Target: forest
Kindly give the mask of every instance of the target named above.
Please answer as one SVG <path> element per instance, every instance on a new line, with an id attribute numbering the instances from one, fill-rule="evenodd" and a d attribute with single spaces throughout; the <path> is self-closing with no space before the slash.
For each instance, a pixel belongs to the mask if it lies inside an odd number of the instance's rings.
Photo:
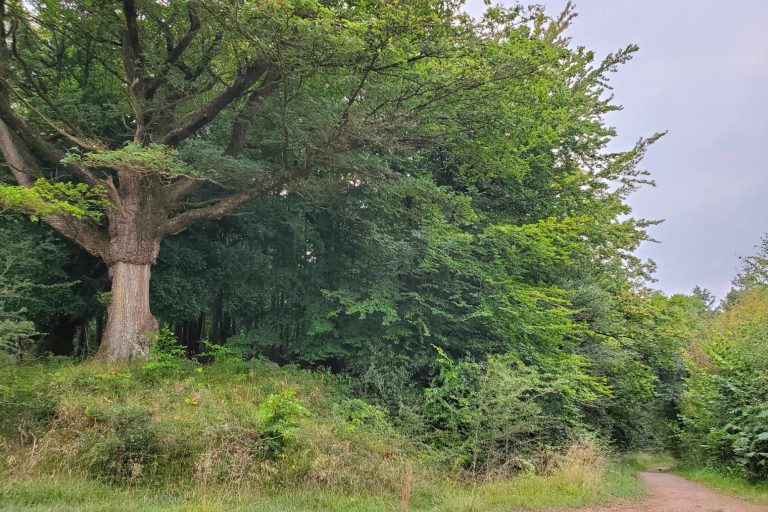
<path id="1" fill-rule="evenodd" d="M 612 99 L 609 78 L 639 50 L 632 44 L 602 59 L 568 39 L 573 7 L 552 18 L 538 6 L 487 7 L 481 17 L 467 15 L 462 2 L 432 0 L 374 1 L 0 0 L 0 441 L 0 510 L 120 510 L 130 491 L 136 510 L 244 510 L 258 496 L 265 510 L 492 510 L 504 504 L 540 509 L 597 503 L 642 492 L 623 462 L 639 453 L 673 456 L 682 471 L 708 471 L 758 489 L 768 474 L 768 238 L 743 262 L 729 295 L 719 302 L 705 289 L 669 296 L 654 288 L 654 264 L 635 255 L 658 220 L 635 218 L 626 198 L 639 188 L 654 185 L 641 160 L 663 133 L 652 133 L 620 153 L 608 150 L 617 133 L 604 118 L 620 108 Z"/>

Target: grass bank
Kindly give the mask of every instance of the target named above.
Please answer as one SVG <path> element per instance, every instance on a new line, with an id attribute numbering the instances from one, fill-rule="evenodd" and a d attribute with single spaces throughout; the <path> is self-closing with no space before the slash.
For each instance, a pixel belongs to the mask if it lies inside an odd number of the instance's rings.
<path id="1" fill-rule="evenodd" d="M 229 361 L 204 367 L 159 361 L 144 365 L 108 366 L 61 361 L 35 365 L 8 364 L 0 367 L 0 479 L 0 510 L 40 512 L 141 510 L 146 511 L 391 511 L 395 510 L 477 512 L 500 510 L 534 510 L 589 505 L 643 493 L 629 465 L 611 463 L 593 444 L 583 443 L 549 457 L 546 465 L 511 479 L 483 482 L 473 481 L 445 462 L 443 455 L 402 434 L 390 424 L 384 411 L 351 395 L 343 381 L 329 374 L 282 367 L 266 362 Z"/>

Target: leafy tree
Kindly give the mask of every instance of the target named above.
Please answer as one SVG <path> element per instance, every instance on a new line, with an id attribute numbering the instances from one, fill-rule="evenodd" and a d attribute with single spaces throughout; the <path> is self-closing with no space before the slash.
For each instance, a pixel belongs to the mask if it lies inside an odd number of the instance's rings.
<path id="1" fill-rule="evenodd" d="M 588 378 L 574 370 L 579 365 L 573 361 L 561 361 L 543 370 L 538 370 L 526 365 L 513 354 L 492 356 L 481 362 L 455 361 L 439 350 L 438 364 L 439 372 L 425 392 L 424 414 L 431 427 L 428 442 L 448 453 L 456 463 L 475 473 L 491 477 L 515 472 L 533 467 L 530 459 L 547 447 L 561 447 L 574 443 L 583 431 L 582 406 L 607 393 L 608 389 L 597 380 Z"/>
<path id="2" fill-rule="evenodd" d="M 41 212 L 40 218 L 108 264 L 112 285 L 107 325 L 97 357 L 110 362 L 147 354 L 148 346 L 141 333 L 157 329 L 149 307 L 150 267 L 156 260 L 162 239 L 204 219 L 218 219 L 253 199 L 285 191 L 312 176 L 325 173 L 350 182 L 381 169 L 381 154 L 413 151 L 438 141 L 456 122 L 464 106 L 493 103 L 488 86 L 528 80 L 548 65 L 546 56 L 560 29 L 546 25 L 539 10 L 494 9 L 479 22 L 462 13 L 460 4 L 433 1 L 370 3 L 300 1 L 266 2 L 123 1 L 119 10 L 101 2 L 22 2 L 0 1 L 0 151 L 18 186 L 30 188 L 40 179 L 67 180 L 102 188 L 109 203 L 97 223 L 62 213 Z"/>
<path id="3" fill-rule="evenodd" d="M 750 290 L 763 287 L 768 286 L 768 236 L 765 236 L 757 247 L 757 251 L 753 254 L 748 256 L 740 257 L 741 263 L 741 267 L 733 281 L 731 289 L 725 298 L 721 306 L 727 309 L 729 306 L 738 302 L 741 295 Z"/>
<path id="4" fill-rule="evenodd" d="M 765 400 L 768 384 L 764 371 L 768 358 L 765 343 L 768 321 L 768 291 L 764 286 L 744 292 L 721 313 L 710 320 L 699 339 L 687 353 L 687 363 L 690 374 L 683 403 L 682 418 L 681 448 L 685 457 L 694 462 L 716 467 L 739 468 L 747 478 L 758 480 L 768 478 L 768 443 L 768 426 Z"/>
<path id="5" fill-rule="evenodd" d="M 626 196 L 651 181 L 639 164 L 658 133 L 619 153 L 606 150 L 615 133 L 604 116 L 617 109 L 607 91 L 610 74 L 634 55 L 633 44 L 596 63 L 592 52 L 570 45 L 564 34 L 574 14 L 569 8 L 552 20 L 539 8 L 491 8 L 478 20 L 464 15 L 459 2 L 344 2 L 307 0 L 223 2 L 125 0 L 120 3 L 0 0 L 0 209 L 37 217 L 81 247 L 60 241 L 39 224 L 10 219 L 0 230 L 0 261 L 7 269 L 0 284 L 0 343 L 17 347 L 66 318 L 83 323 L 104 315 L 95 294 L 107 290 L 108 318 L 98 357 L 109 362 L 147 355 L 149 333 L 164 324 L 146 369 L 180 371 L 183 355 L 211 356 L 206 341 L 236 346 L 247 355 L 348 373 L 359 393 L 378 401 L 404 425 L 464 467 L 487 475 L 524 468 L 544 447 L 568 445 L 586 430 L 604 433 L 620 448 L 663 448 L 676 438 L 688 453 L 740 464 L 759 474 L 764 437 L 763 408 L 749 386 L 764 392 L 764 383 L 747 375 L 762 364 L 757 346 L 762 332 L 748 314 L 765 282 L 762 256 L 749 257 L 722 316 L 712 310 L 712 296 L 705 290 L 669 297 L 645 287 L 654 267 L 633 254 L 654 222 L 632 217 Z M 695 438 L 712 434 L 706 451 L 692 448 Z"/>
<path id="6" fill-rule="evenodd" d="M 59 353 L 67 353 L 71 346 L 64 348 L 57 345 L 54 332 L 65 324 L 82 324 L 94 307 L 95 292 L 89 284 L 77 281 L 78 272 L 72 263 L 83 255 L 58 238 L 45 226 L 11 216 L 5 216 L 0 230 L 0 290 L 0 321 L 3 326 L 3 340 L 17 352 L 54 350 Z M 32 345 L 33 338 L 37 343 Z"/>
<path id="7" fill-rule="evenodd" d="M 768 335 L 768 287 L 765 280 L 766 242 L 764 238 L 755 255 L 742 259 L 743 265 L 734 282 L 734 288 L 720 307 L 701 328 L 695 341 L 686 352 L 688 375 L 681 411 L 680 453 L 692 463 L 728 470 L 736 469 L 751 481 L 768 479 L 768 408 L 765 401 L 768 391 L 765 369 L 768 362 L 765 340 Z"/>
<path id="8" fill-rule="evenodd" d="M 597 374 L 605 377 L 612 390 L 612 396 L 603 403 L 604 408 L 598 415 L 610 431 L 615 442 L 623 448 L 634 449 L 663 449 L 672 446 L 686 371 L 684 365 L 683 352 L 692 342 L 706 317 L 707 308 L 699 298 L 681 295 L 667 297 L 657 292 L 642 291 L 625 295 L 617 302 L 610 334 L 602 343 L 585 345 L 584 352 L 590 359 Z"/>

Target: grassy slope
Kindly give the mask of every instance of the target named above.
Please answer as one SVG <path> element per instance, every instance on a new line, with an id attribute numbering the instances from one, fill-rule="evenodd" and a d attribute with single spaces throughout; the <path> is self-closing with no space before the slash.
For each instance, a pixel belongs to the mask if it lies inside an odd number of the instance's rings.
<path id="1" fill-rule="evenodd" d="M 266 363 L 234 363 L 201 367 L 165 368 L 115 367 L 64 364 L 39 366 L 0 365 L 0 479 L 0 510 L 29 511 L 229 511 L 233 510 L 286 511 L 398 511 L 404 487 L 411 487 L 410 510 L 430 511 L 544 510 L 553 507 L 581 506 L 643 493 L 629 466 L 597 464 L 593 459 L 573 457 L 548 476 L 524 475 L 509 481 L 472 486 L 456 478 L 439 456 L 408 440 L 390 427 L 379 410 L 349 396 L 340 381 L 329 375 L 282 368 Z"/>

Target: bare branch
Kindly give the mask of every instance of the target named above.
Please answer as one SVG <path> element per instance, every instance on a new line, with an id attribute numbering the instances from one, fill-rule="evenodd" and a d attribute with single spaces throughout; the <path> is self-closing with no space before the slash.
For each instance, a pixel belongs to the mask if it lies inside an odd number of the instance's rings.
<path id="1" fill-rule="evenodd" d="M 174 44 L 171 36 L 168 41 L 169 52 L 162 70 L 159 72 L 157 77 L 147 84 L 144 94 L 144 99 L 152 99 L 159 88 L 166 83 L 168 73 L 170 69 L 180 58 L 190 45 L 201 28 L 200 20 L 194 6 L 191 2 L 188 6 L 189 27 L 177 44 Z"/>
<path id="2" fill-rule="evenodd" d="M 33 152 L 40 158 L 53 167 L 61 167 L 81 179 L 86 183 L 92 186 L 99 185 L 99 180 L 91 171 L 74 163 L 62 164 L 62 159 L 67 155 L 64 151 L 49 142 L 38 133 L 28 127 L 25 122 L 15 115 L 8 103 L 0 99 L 0 118 L 18 137 Z M 4 93 L 7 91 L 1 80 L 0 83 L 0 90 Z"/>
<path id="3" fill-rule="evenodd" d="M 188 6 L 189 27 L 185 34 L 175 46 L 168 56 L 167 62 L 170 66 L 179 59 L 192 42 L 201 27 L 200 20 L 194 6 L 191 2 Z"/>
<path id="4" fill-rule="evenodd" d="M 242 73 L 237 75 L 233 82 L 207 104 L 191 114 L 188 122 L 168 132 L 159 142 L 166 145 L 175 146 L 195 133 L 210 122 L 225 108 L 248 91 L 264 74 L 270 66 L 265 60 L 260 59 L 250 64 Z"/>
<path id="5" fill-rule="evenodd" d="M 200 185 L 203 183 L 203 180 L 194 179 L 186 176 L 183 176 L 178 179 L 165 186 L 163 189 L 162 196 L 168 204 L 173 204 L 192 192 Z"/>
<path id="6" fill-rule="evenodd" d="M 348 98 L 346 107 L 341 116 L 338 129 L 339 133 L 343 130 L 344 126 L 349 122 L 349 112 L 357 99 L 368 79 L 370 72 L 374 69 L 374 65 L 378 59 L 379 56 L 378 51 L 375 51 L 368 66 L 366 68 L 356 88 Z"/>
<path id="7" fill-rule="evenodd" d="M 123 59 L 126 72 L 135 93 L 138 93 L 143 84 L 143 70 L 145 63 L 140 41 L 137 10 L 134 0 L 123 0 L 123 10 L 126 26 L 123 36 Z M 141 97 L 141 93 L 135 95 Z"/>
<path id="8" fill-rule="evenodd" d="M 195 67 L 191 68 L 182 62 L 177 60 L 174 64 L 184 75 L 187 82 L 192 83 L 196 81 L 208 67 L 214 55 L 214 53 L 222 38 L 221 32 L 216 33 L 213 41 L 203 52 L 202 56 Z"/>
<path id="9" fill-rule="evenodd" d="M 192 224 L 202 220 L 219 219 L 229 214 L 241 205 L 256 198 L 275 191 L 301 174 L 297 172 L 284 171 L 274 177 L 272 181 L 223 197 L 210 206 L 185 211 L 169 219 L 158 229 L 161 236 L 171 235 L 181 232 Z"/>
<path id="10" fill-rule="evenodd" d="M 233 123 L 232 131 L 230 141 L 225 153 L 232 156 L 236 156 L 245 148 L 248 123 L 252 120 L 256 112 L 256 106 L 260 103 L 276 89 L 279 84 L 281 79 L 280 74 L 276 68 L 270 68 L 260 86 L 252 92 L 245 104 L 238 113 Z"/>

